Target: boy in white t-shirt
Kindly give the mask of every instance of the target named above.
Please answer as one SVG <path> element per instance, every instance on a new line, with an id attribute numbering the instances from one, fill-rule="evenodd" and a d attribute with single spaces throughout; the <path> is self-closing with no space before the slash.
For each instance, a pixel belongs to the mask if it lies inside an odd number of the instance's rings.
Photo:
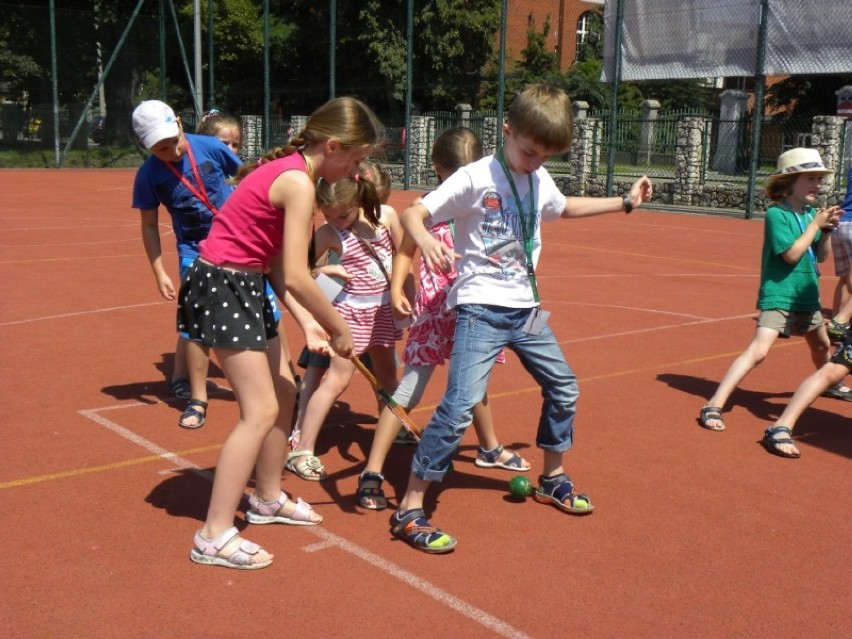
<path id="1" fill-rule="evenodd" d="M 472 407 L 483 398 L 494 361 L 504 347 L 511 348 L 541 387 L 544 400 L 535 443 L 544 451 L 544 467 L 534 499 L 575 514 L 590 514 L 594 508 L 588 496 L 576 492 L 562 465 L 563 454 L 571 448 L 578 387 L 575 377 L 547 323 L 547 312 L 540 307 L 534 271 L 541 249 L 540 221 L 624 211 L 628 213 L 651 199 L 653 188 L 648 177 L 637 179 L 626 196 L 607 198 L 567 197 L 561 193 L 543 165 L 551 155 L 565 152 L 572 140 L 571 101 L 562 90 L 539 84 L 529 86 L 515 98 L 508 111 L 502 151 L 462 168 L 402 214 L 402 225 L 415 241 L 430 269 L 447 271 L 458 257 L 458 275 L 447 302 L 457 310 L 457 323 L 446 394 L 426 428 L 413 459 L 408 488 L 390 522 L 392 534 L 425 553 L 451 552 L 457 540 L 429 524 L 422 508 L 424 495 L 431 481 L 441 481 L 470 420 Z M 451 219 L 455 226 L 455 252 L 433 238 L 426 226 Z"/>

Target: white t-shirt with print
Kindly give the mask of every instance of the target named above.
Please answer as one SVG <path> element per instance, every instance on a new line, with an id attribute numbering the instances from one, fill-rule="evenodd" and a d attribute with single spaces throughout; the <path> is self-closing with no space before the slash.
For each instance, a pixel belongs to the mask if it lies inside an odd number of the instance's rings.
<path id="1" fill-rule="evenodd" d="M 450 308 L 460 304 L 480 304 L 516 308 L 528 308 L 536 305 L 528 277 L 518 205 L 505 173 L 497 158 L 492 155 L 459 169 L 435 190 L 424 196 L 422 203 L 432 216 L 426 225 L 453 220 L 455 227 L 455 251 L 461 256 L 456 264 L 459 274 L 449 294 L 447 303 Z M 541 168 L 532 175 L 532 194 L 528 175 L 511 173 L 524 213 L 524 221 L 529 218 L 533 195 L 535 199 L 536 226 L 533 241 L 533 267 L 537 264 L 541 249 L 540 222 L 557 219 L 565 209 L 566 199 L 545 169 Z"/>

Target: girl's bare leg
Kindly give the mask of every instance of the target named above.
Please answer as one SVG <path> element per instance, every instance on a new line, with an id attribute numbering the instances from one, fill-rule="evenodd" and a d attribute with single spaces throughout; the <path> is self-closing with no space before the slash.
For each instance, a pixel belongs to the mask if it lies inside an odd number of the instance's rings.
<path id="1" fill-rule="evenodd" d="M 200 534 L 207 539 L 214 539 L 233 525 L 234 518 L 262 446 L 277 419 L 278 409 L 266 351 L 258 350 L 238 350 L 222 349 L 217 352 L 218 359 L 240 406 L 240 418 L 224 443 L 217 462 L 208 514 Z M 254 557 L 255 562 L 266 561 L 271 556 L 264 551 Z M 232 541 L 233 551 L 239 545 Z M 223 549 L 223 554 L 228 557 L 227 549 Z"/>
<path id="2" fill-rule="evenodd" d="M 719 385 L 714 395 L 707 401 L 706 406 L 713 406 L 723 409 L 730 396 L 746 376 L 757 366 L 764 361 L 772 345 L 780 334 L 776 331 L 765 327 L 757 327 L 753 339 L 745 351 L 734 360 Z M 712 428 L 713 422 L 720 422 L 721 420 L 711 420 L 707 424 Z"/>
<path id="3" fill-rule="evenodd" d="M 332 357 L 328 373 L 311 397 L 304 409 L 305 413 L 298 444 L 293 448 L 293 452 L 306 451 L 314 451 L 320 430 L 337 398 L 345 391 L 351 381 L 355 368 L 351 361 L 342 357 Z"/>

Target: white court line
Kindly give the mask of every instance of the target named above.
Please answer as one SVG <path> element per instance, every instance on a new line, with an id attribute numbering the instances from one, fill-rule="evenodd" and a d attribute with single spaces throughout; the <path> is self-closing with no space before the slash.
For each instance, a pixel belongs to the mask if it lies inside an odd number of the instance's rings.
<path id="1" fill-rule="evenodd" d="M 0 229 L 0 232 L 21 232 L 36 231 L 40 232 L 49 231 L 92 229 L 105 228 L 109 229 L 122 228 L 139 228 L 139 222 L 135 222 L 109 223 L 93 225 L 59 226 L 55 225 L 33 226 L 6 228 Z"/>
<path id="2" fill-rule="evenodd" d="M 344 538 L 317 527 L 304 527 L 305 532 L 309 532 L 320 538 L 321 542 L 302 548 L 307 552 L 313 552 L 329 547 L 336 547 L 353 556 L 377 568 L 386 574 L 422 592 L 441 604 L 481 625 L 497 635 L 514 639 L 527 639 L 528 635 L 496 617 L 450 594 L 445 590 L 392 562 L 349 541 Z M 147 405 L 139 402 L 79 411 L 77 412 L 83 416 L 152 453 L 158 455 L 183 469 L 190 470 L 212 482 L 214 473 L 200 469 L 197 465 L 114 422 L 100 415 L 100 411 L 143 406 Z"/>
<path id="3" fill-rule="evenodd" d="M 62 319 L 84 315 L 94 314 L 131 309 L 150 306 L 154 306 L 166 304 L 171 305 L 175 303 L 171 301 L 162 301 L 158 302 L 143 303 L 139 304 L 105 308 L 54 315 L 31 318 L 24 320 L 20 320 L 0 323 L 0 328 L 8 326 L 58 319 Z"/>
<path id="4" fill-rule="evenodd" d="M 25 248 L 36 248 L 49 247 L 51 248 L 73 246 L 82 246 L 106 244 L 115 244 L 125 242 L 139 243 L 139 238 L 137 234 L 132 237 L 123 239 L 113 239 L 102 241 L 92 241 L 68 243 L 52 243 L 30 244 L 0 244 L 0 248 L 14 249 Z M 15 263 L 13 260 L 5 263 Z"/>
<path id="5" fill-rule="evenodd" d="M 666 326 L 661 326 L 644 329 L 639 329 L 597 336 L 590 336 L 558 341 L 559 344 L 564 344 L 586 342 L 604 339 L 609 339 L 658 331 L 667 330 L 713 323 L 751 318 L 755 317 L 756 313 L 749 313 L 749 314 L 730 316 L 725 318 L 705 319 L 699 319 L 695 321 L 675 324 Z"/>

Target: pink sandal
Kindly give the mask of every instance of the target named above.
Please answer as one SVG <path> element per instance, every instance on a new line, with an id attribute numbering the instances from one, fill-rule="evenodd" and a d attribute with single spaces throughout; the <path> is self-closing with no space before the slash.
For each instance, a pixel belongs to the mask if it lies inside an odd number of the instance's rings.
<path id="1" fill-rule="evenodd" d="M 291 525 L 319 525 L 322 521 L 322 517 L 317 521 L 311 521 L 312 507 L 300 498 L 297 498 L 294 512 L 288 516 L 283 514 L 283 507 L 290 500 L 286 492 L 281 491 L 278 499 L 271 502 L 260 501 L 254 493 L 249 498 L 250 509 L 246 513 L 246 519 L 253 524 L 261 524 L 281 523 Z"/>
<path id="2" fill-rule="evenodd" d="M 236 527 L 231 527 L 211 541 L 201 536 L 201 531 L 196 532 L 194 539 L 195 545 L 190 554 L 190 559 L 196 563 L 206 565 L 221 566 L 229 568 L 245 570 L 260 569 L 269 566 L 272 562 L 271 558 L 264 562 L 252 563 L 252 558 L 262 550 L 261 546 L 241 538 L 240 543 L 237 550 L 227 557 L 220 556 L 222 549 L 235 538 L 239 538 L 239 533 Z"/>

